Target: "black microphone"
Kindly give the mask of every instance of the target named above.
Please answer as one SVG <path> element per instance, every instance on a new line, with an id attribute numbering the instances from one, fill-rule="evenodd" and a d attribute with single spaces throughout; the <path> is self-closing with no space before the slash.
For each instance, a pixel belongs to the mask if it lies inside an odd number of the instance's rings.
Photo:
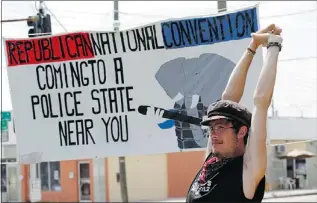
<path id="1" fill-rule="evenodd" d="M 166 110 L 162 108 L 156 107 L 154 107 L 155 112 L 158 110 L 163 110 L 164 113 L 163 113 L 162 117 L 165 118 L 179 121 L 184 122 L 185 122 L 196 125 L 200 126 L 201 124 L 202 119 L 195 117 L 185 115 L 175 112 Z M 140 105 L 138 108 L 138 112 L 143 115 L 147 115 L 147 111 L 149 106 L 144 105 Z"/>

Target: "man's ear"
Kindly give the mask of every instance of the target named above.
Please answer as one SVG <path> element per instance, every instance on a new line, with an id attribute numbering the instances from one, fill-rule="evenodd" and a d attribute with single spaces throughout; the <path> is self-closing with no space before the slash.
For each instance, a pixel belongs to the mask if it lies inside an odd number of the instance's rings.
<path id="1" fill-rule="evenodd" d="M 241 126 L 243 127 L 240 127 L 237 137 L 238 135 L 238 138 L 243 139 L 244 137 L 244 135 L 245 137 L 248 132 L 248 128 L 245 126 Z"/>

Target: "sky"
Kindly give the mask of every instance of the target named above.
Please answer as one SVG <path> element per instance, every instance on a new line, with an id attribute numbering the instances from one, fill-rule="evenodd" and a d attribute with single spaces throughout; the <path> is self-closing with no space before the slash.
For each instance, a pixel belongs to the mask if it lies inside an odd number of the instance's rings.
<path id="1" fill-rule="evenodd" d="M 274 104 L 279 116 L 291 116 L 317 117 L 317 86 L 316 82 L 317 78 L 316 48 L 317 40 L 317 1 L 263 1 L 259 2 L 245 1 L 227 1 L 228 10 L 233 10 L 259 3 L 260 26 L 265 26 L 271 23 L 274 23 L 283 29 L 283 49 L 279 56 L 278 71 L 274 93 Z M 74 31 L 105 31 L 113 30 L 113 1 L 46 1 L 45 4 L 48 9 L 48 13 L 52 14 L 52 26 L 53 34 Z M 171 18 L 179 18 L 213 14 L 217 12 L 217 1 L 121 1 L 119 3 L 120 29 L 126 29 L 154 22 Z M 9 19 L 24 18 L 37 14 L 37 4 L 33 1 L 3 1 L 1 11 L 2 19 Z M 8 38 L 23 38 L 27 37 L 28 29 L 26 22 L 19 22 L 15 23 L 2 23 L 2 36 Z M 6 62 L 2 59 L 2 75 L 1 79 L 2 97 L 2 111 L 8 110 L 12 110 L 6 67 Z M 1 56 L 4 60 L 3 45 L 1 40 Z"/>

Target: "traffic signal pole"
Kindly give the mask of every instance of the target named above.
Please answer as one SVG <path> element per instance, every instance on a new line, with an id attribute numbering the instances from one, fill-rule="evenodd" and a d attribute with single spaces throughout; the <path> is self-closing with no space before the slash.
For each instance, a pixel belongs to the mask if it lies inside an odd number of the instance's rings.
<path id="1" fill-rule="evenodd" d="M 27 19 L 34 19 L 31 21 L 27 21 L 27 25 L 30 27 L 31 27 L 28 32 L 28 37 L 30 38 L 39 36 L 50 35 L 52 34 L 51 23 L 50 15 L 48 14 L 45 15 L 43 3 L 43 1 L 40 1 L 40 5 L 39 12 L 35 15 L 37 16 L 31 16 Z M 32 183 L 31 183 L 33 186 L 33 181 L 37 180 L 36 179 L 35 174 L 37 165 L 35 164 L 30 164 L 30 171 L 31 169 L 30 176 L 32 177 L 26 177 L 30 180 L 31 178 Z M 42 197 L 40 192 L 40 197 L 39 201 Z M 32 199 L 31 195 L 30 198 Z M 32 179 L 35 178 L 34 180 Z"/>
<path id="2" fill-rule="evenodd" d="M 15 19 L 5 20 L 1 20 L 1 23 L 15 22 L 26 21 L 32 21 L 35 19 L 24 18 L 22 19 Z"/>

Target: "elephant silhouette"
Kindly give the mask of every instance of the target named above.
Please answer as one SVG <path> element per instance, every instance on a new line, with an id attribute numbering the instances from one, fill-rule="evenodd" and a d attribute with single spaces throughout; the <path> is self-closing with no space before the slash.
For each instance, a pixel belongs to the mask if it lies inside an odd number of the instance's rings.
<path id="1" fill-rule="evenodd" d="M 196 58 L 187 59 L 183 57 L 176 58 L 165 63 L 160 67 L 155 76 L 156 79 L 169 97 L 175 101 L 173 109 L 175 111 L 182 114 L 201 118 L 205 115 L 209 104 L 219 99 L 226 86 L 231 73 L 235 67 L 235 63 L 225 57 L 212 53 L 205 53 Z M 206 131 L 199 126 L 177 121 L 174 121 L 175 125 L 175 131 L 178 143 L 178 147 L 181 149 L 196 148 L 204 148 L 207 146 L 208 136 Z"/>

